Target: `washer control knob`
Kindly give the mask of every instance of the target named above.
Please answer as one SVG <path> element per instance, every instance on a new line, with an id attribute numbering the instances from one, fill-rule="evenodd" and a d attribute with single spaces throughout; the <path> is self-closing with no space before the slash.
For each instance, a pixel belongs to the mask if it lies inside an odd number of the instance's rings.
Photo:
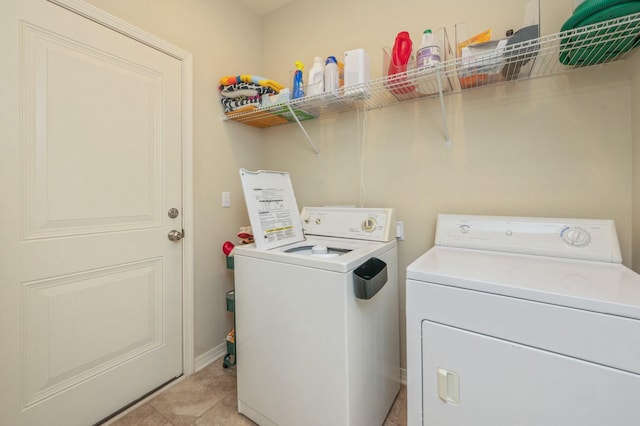
<path id="1" fill-rule="evenodd" d="M 369 217 L 363 221 L 362 224 L 362 229 L 367 232 L 372 232 L 375 230 L 377 223 L 376 219 L 372 217 Z"/>
<path id="2" fill-rule="evenodd" d="M 572 227 L 570 226 L 563 229 L 561 233 L 561 237 L 563 241 L 571 246 L 576 247 L 584 247 L 590 243 L 591 239 L 589 232 L 582 228 L 578 227 Z"/>
<path id="3" fill-rule="evenodd" d="M 470 226 L 465 224 L 464 225 L 460 225 L 459 228 L 460 232 L 464 234 L 468 233 L 470 229 Z"/>

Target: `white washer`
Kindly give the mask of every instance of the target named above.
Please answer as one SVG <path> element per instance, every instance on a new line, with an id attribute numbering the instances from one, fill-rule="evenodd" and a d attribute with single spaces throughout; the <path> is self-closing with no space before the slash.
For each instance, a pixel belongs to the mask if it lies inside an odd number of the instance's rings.
<path id="1" fill-rule="evenodd" d="M 407 268 L 406 304 L 407 342 L 408 425 L 635 425 L 640 415 L 640 276 L 622 265 L 613 221 L 592 220 L 440 215 L 437 224 L 436 245 Z"/>
<path id="2" fill-rule="evenodd" d="M 249 172 L 242 170 L 243 185 L 256 242 L 262 242 L 261 246 L 237 246 L 234 251 L 238 411 L 261 425 L 342 425 L 369 426 L 382 425 L 394 401 L 400 387 L 399 346 L 399 324 L 397 252 L 393 209 L 323 208 L 304 208 L 299 216 L 287 175 L 279 172 Z M 304 228 L 304 236 L 298 229 L 298 225 Z"/>

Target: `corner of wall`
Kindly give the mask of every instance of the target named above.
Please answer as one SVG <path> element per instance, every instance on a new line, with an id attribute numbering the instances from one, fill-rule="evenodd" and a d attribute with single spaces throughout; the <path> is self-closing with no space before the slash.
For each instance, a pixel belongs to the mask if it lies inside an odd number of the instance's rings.
<path id="1" fill-rule="evenodd" d="M 636 272 L 640 273 L 640 120 L 632 120 L 632 202 L 632 261 L 631 266 Z M 629 55 L 633 72 L 632 78 L 631 117 L 638 117 L 640 114 L 640 49 L 637 49 Z"/>

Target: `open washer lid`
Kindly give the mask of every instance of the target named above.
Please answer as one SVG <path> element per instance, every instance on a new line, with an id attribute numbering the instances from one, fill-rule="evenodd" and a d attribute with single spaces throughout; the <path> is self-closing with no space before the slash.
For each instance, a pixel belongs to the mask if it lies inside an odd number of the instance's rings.
<path id="1" fill-rule="evenodd" d="M 267 250 L 305 240 L 300 215 L 288 172 L 269 171 L 261 170 L 253 172 L 242 168 L 240 172 L 244 195 L 256 246 L 259 250 Z"/>

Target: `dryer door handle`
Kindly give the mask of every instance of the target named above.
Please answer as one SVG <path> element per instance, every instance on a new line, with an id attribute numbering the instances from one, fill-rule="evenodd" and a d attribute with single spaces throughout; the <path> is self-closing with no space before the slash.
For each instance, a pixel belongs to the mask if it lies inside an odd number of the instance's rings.
<path id="1" fill-rule="evenodd" d="M 459 404 L 459 377 L 457 373 L 441 368 L 437 368 L 438 384 L 438 397 L 447 403 Z"/>

